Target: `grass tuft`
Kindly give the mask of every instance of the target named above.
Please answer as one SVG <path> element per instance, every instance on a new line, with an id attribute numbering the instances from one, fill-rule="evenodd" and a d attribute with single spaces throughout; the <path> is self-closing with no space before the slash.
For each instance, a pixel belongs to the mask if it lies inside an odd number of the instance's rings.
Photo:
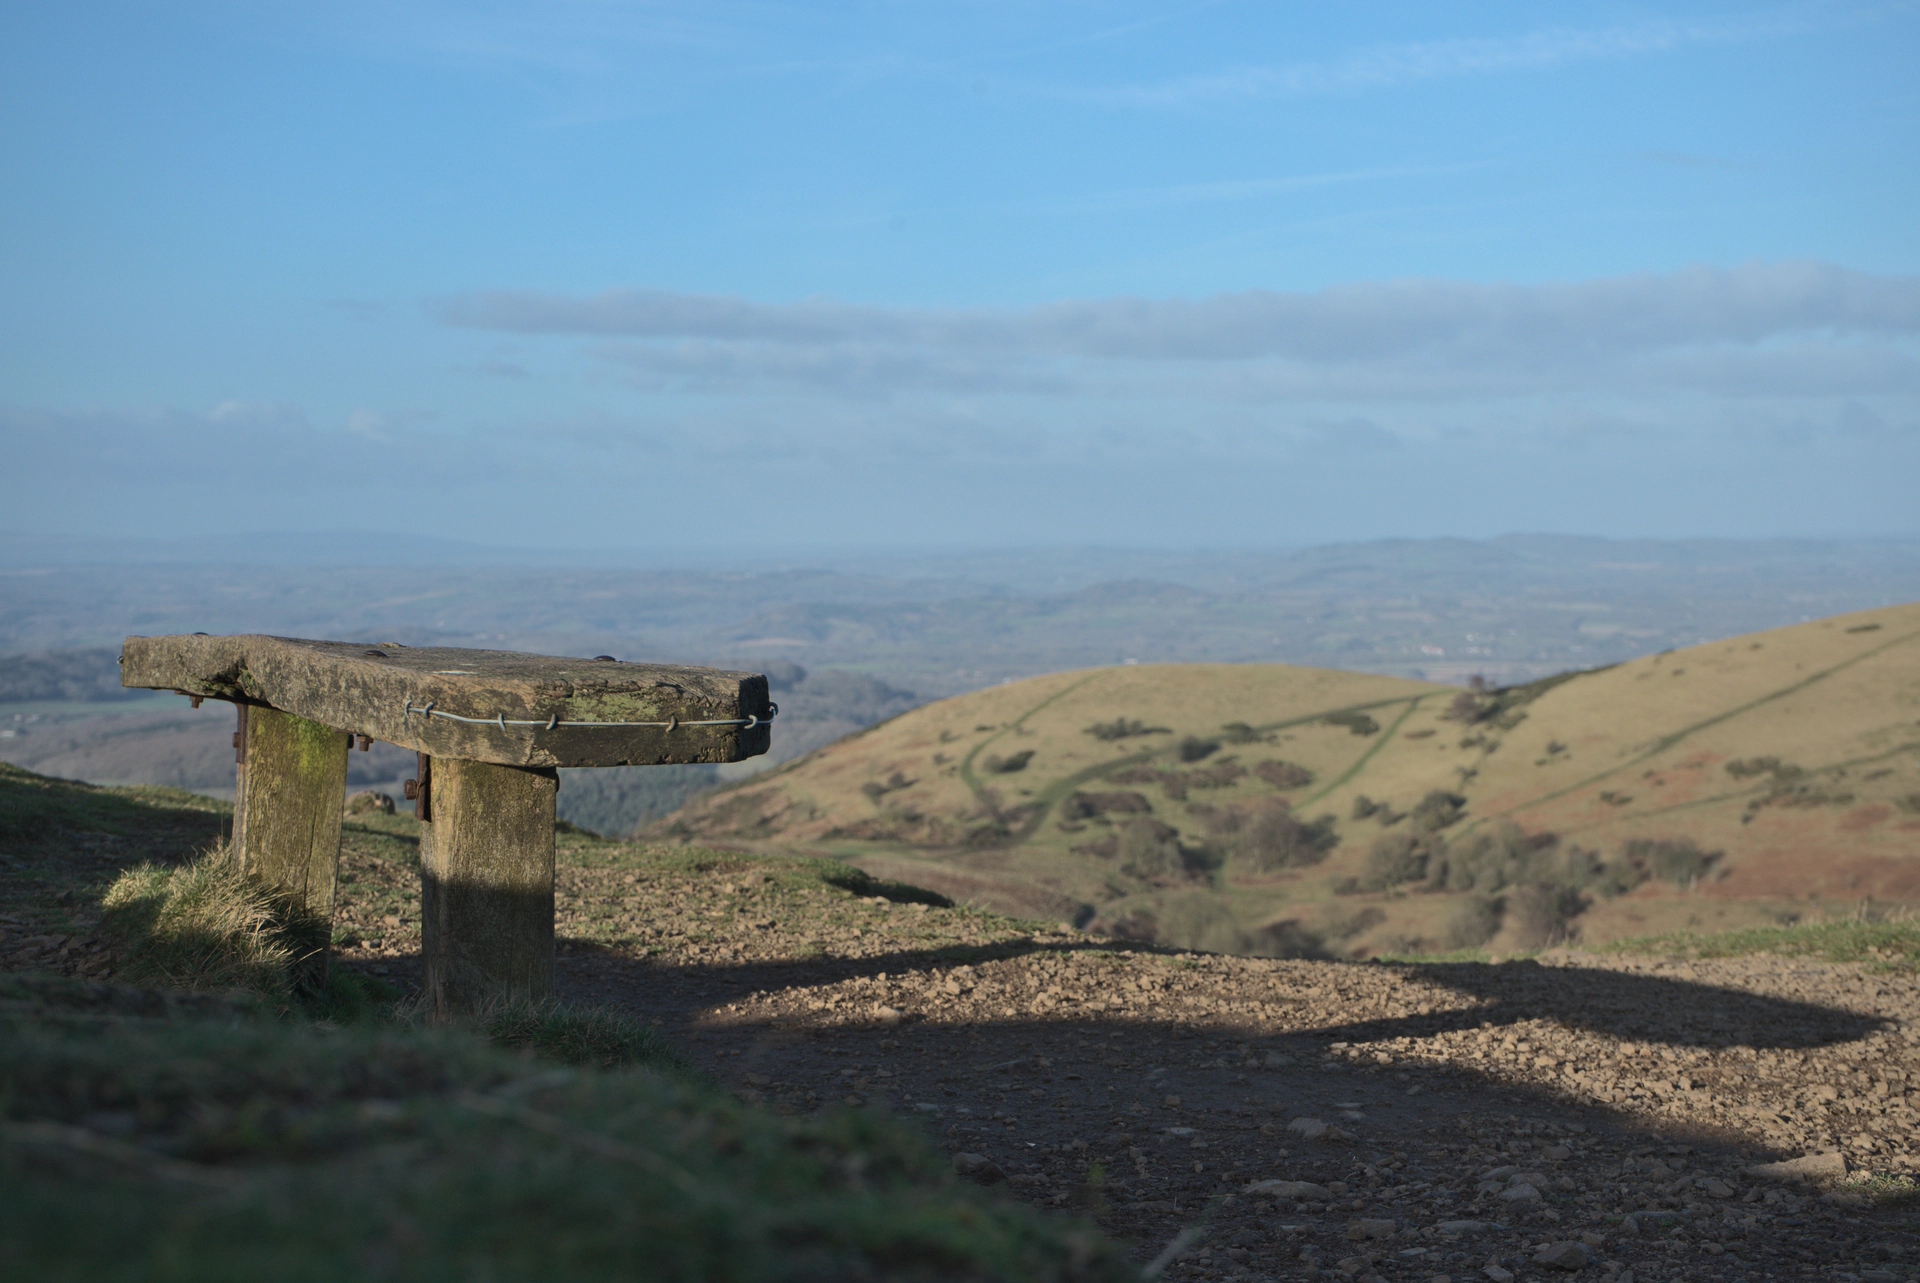
<path id="1" fill-rule="evenodd" d="M 1855 1201 L 1881 1208 L 1899 1208 L 1920 1207 L 1920 1179 L 1911 1174 L 1877 1172 L 1852 1174 L 1835 1185 L 1833 1192 L 1847 1201 Z"/>
<path id="2" fill-rule="evenodd" d="M 526 1050 L 563 1064 L 607 1069 L 637 1067 L 676 1069 L 683 1065 L 664 1038 L 652 1027 L 613 1011 L 553 1002 L 499 1008 L 481 1019 L 480 1028 L 493 1044 L 506 1050 Z"/>
<path id="3" fill-rule="evenodd" d="M 175 867 L 146 863 L 122 872 L 102 898 L 102 931 L 119 940 L 124 952 L 118 973 L 125 980 L 185 989 L 254 992 L 284 1006 L 294 1000 L 294 966 L 325 948 L 325 930 L 301 917 L 235 868 L 228 849 L 222 846 Z"/>

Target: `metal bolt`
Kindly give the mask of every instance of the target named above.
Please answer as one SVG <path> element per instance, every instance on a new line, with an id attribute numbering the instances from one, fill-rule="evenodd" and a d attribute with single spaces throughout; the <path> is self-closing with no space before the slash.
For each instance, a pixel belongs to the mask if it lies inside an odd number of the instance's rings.
<path id="1" fill-rule="evenodd" d="M 403 795 L 406 800 L 413 801 L 417 800 L 419 796 L 419 790 L 418 781 L 414 779 L 405 779 L 403 783 Z"/>

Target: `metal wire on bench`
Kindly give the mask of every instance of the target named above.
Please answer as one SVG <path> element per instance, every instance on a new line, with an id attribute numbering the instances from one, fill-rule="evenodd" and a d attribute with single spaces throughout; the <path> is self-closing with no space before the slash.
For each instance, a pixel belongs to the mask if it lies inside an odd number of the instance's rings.
<path id="1" fill-rule="evenodd" d="M 514 726 L 528 726 L 551 730 L 558 728 L 625 727 L 657 727 L 666 729 L 670 733 L 681 726 L 737 726 L 747 729 L 770 723 L 778 713 L 778 705 L 770 702 L 768 714 L 731 719 L 683 720 L 676 717 L 666 721 L 592 721 L 560 720 L 557 713 L 546 719 L 507 719 L 502 712 L 492 717 L 470 717 L 437 710 L 433 701 L 416 707 L 409 700 L 405 705 L 404 718 L 418 713 L 427 718 L 439 718 L 469 724 L 498 726 L 502 731 Z"/>

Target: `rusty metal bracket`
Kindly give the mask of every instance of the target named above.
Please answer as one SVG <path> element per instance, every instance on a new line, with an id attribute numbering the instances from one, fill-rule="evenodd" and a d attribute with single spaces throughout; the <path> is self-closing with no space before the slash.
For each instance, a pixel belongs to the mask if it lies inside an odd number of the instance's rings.
<path id="1" fill-rule="evenodd" d="M 423 822 L 431 822 L 430 796 L 431 792 L 431 756 L 424 753 L 416 753 L 416 777 L 403 781 L 403 794 L 406 799 L 414 802 L 416 819 Z"/>

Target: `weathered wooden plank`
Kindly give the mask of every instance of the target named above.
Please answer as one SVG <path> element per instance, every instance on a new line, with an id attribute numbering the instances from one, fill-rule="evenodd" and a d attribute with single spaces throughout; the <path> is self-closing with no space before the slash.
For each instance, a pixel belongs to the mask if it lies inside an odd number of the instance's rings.
<path id="1" fill-rule="evenodd" d="M 555 772 L 436 757 L 431 760 L 427 815 L 421 826 L 422 926 L 426 992 L 436 1015 L 483 1011 L 498 1005 L 541 1001 L 552 994 L 554 975 Z"/>
<path id="2" fill-rule="evenodd" d="M 262 706 L 241 706 L 239 722 L 233 838 L 233 856 L 239 869 L 283 897 L 295 913 L 313 920 L 322 944 L 318 953 L 299 962 L 302 979 L 324 982 L 334 904 L 345 782 L 350 741 L 346 733 L 301 717 Z"/>
<path id="3" fill-rule="evenodd" d="M 258 635 L 218 636 L 127 637 L 121 657 L 122 684 L 267 705 L 326 725 L 441 757 L 527 767 L 727 762 L 766 752 L 773 709 L 762 674 L 481 650 L 305 640 Z"/>

